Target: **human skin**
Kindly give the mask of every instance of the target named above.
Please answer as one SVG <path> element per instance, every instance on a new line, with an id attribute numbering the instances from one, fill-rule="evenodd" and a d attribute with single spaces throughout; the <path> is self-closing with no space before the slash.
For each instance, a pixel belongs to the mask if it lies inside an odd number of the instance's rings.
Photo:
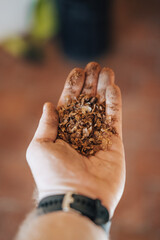
<path id="1" fill-rule="evenodd" d="M 67 143 L 57 138 L 58 122 L 58 114 L 56 109 L 52 103 L 45 103 L 39 125 L 33 138 L 27 150 L 27 160 L 33 175 L 38 191 L 38 201 L 47 196 L 52 195 L 66 193 L 71 191 L 93 198 L 99 198 L 103 204 L 108 210 L 111 219 L 124 190 L 125 178 L 125 162 L 124 149 L 122 139 L 122 106 L 120 89 L 114 82 L 114 74 L 112 70 L 108 68 L 101 68 L 98 63 L 90 62 L 83 71 L 83 69 L 76 68 L 72 70 L 67 78 L 64 88 L 58 103 L 58 107 L 62 105 L 71 98 L 78 97 L 81 93 L 88 94 L 92 96 L 98 95 L 100 102 L 106 101 L 106 116 L 110 116 L 115 119 L 114 124 L 118 134 L 112 136 L 111 140 L 112 144 L 110 148 L 105 150 L 101 150 L 93 156 L 85 157 L 80 154 Z M 58 213 L 62 216 L 64 213 Z M 56 213 L 52 213 L 54 217 Z M 69 213 L 67 216 L 70 217 Z"/>

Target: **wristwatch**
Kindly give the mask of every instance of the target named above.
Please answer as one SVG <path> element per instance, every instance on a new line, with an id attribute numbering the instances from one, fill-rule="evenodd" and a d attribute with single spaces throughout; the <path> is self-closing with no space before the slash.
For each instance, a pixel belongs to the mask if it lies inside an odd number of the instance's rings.
<path id="1" fill-rule="evenodd" d="M 101 226 L 104 230 L 108 232 L 108 229 L 110 225 L 109 222 L 109 213 L 107 209 L 102 205 L 100 200 L 98 199 L 92 199 L 87 197 L 83 195 L 77 194 L 73 192 L 69 192 L 65 194 L 55 195 L 54 195 L 46 197 L 41 200 L 38 205 L 38 209 L 40 209 L 41 214 L 44 214 L 56 211 L 72 212 L 76 212 L 77 213 L 85 216 L 92 220 L 95 224 Z"/>

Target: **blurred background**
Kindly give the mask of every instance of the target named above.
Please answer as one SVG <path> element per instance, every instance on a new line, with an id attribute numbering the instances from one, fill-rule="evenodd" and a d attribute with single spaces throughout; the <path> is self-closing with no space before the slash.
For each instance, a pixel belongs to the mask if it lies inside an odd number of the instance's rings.
<path id="1" fill-rule="evenodd" d="M 112 222 L 111 235 L 111 240 L 160 240 L 160 164 L 159 157 L 160 149 L 159 145 L 160 141 L 160 108 L 159 104 L 160 96 L 160 18 L 159 14 L 160 0 L 110 0 L 106 1 L 90 0 L 58 0 L 6 0 L 0 2 L 0 140 L 0 240 L 8 240 L 12 239 L 25 216 L 33 207 L 32 195 L 34 187 L 34 182 L 25 158 L 25 153 L 28 145 L 31 140 L 41 115 L 43 103 L 50 100 L 56 105 L 68 73 L 73 67 L 84 67 L 88 61 L 97 61 L 103 66 L 111 67 L 115 71 L 117 84 L 121 87 L 123 100 L 123 135 L 126 153 L 127 177 L 124 195 L 116 211 Z"/>

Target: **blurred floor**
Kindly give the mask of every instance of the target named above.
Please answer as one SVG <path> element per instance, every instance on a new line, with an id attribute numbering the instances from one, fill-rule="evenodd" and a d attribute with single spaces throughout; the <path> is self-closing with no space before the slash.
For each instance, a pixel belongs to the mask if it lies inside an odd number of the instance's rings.
<path id="1" fill-rule="evenodd" d="M 144 9 L 143 6 L 144 0 L 139 6 L 137 1 L 117 0 L 115 7 L 117 14 L 115 18 L 115 29 L 114 33 L 116 41 L 113 50 L 102 58 L 92 60 L 96 60 L 103 66 L 108 66 L 114 69 L 116 76 L 116 82 L 121 87 L 123 99 L 123 131 L 126 154 L 127 174 L 126 188 L 122 199 L 116 211 L 113 221 L 111 232 L 111 240 L 156 240 L 160 239 L 160 165 L 159 156 L 160 150 L 159 146 L 160 140 L 160 109 L 159 105 L 160 97 L 160 20 L 158 17 L 158 1 L 153 1 L 151 6 L 147 0 Z M 0 49 L 0 108 L 1 112 L 0 117 L 0 151 L 1 155 L 0 162 L 0 240 L 8 240 L 12 239 L 26 213 L 34 206 L 31 200 L 34 187 L 34 183 L 29 169 L 25 160 L 25 151 L 35 131 L 42 110 L 42 106 L 45 101 L 51 101 L 56 104 L 63 87 L 66 76 L 73 67 L 78 66 L 83 66 L 85 65 L 70 61 L 63 57 L 55 42 L 53 45 L 49 44 L 46 48 L 46 59 L 43 65 L 32 65 L 23 61 L 15 59 Z"/>

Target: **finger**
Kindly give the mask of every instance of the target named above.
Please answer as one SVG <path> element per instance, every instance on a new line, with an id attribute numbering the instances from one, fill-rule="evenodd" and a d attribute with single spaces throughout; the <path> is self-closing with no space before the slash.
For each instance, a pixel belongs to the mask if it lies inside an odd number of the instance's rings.
<path id="1" fill-rule="evenodd" d="M 58 115 L 56 110 L 53 104 L 48 102 L 44 104 L 43 111 L 41 118 L 39 122 L 39 124 L 35 134 L 34 137 L 35 140 L 48 141 L 55 141 L 56 137 L 57 137 L 58 125 Z"/>
<path id="2" fill-rule="evenodd" d="M 97 94 L 99 98 L 99 102 L 101 103 L 105 101 L 106 95 L 106 90 L 108 86 L 114 83 L 115 75 L 114 77 L 114 72 L 111 70 L 113 69 L 107 68 L 106 67 L 102 69 L 99 75 L 97 89 Z"/>
<path id="3" fill-rule="evenodd" d="M 58 106 L 63 105 L 70 99 L 72 99 L 79 96 L 80 93 L 82 89 L 84 82 L 85 74 L 83 69 L 78 68 L 74 68 L 70 73 L 67 78 L 64 88 L 58 103 Z"/>
<path id="4" fill-rule="evenodd" d="M 106 114 L 112 117 L 113 121 L 114 121 L 113 124 L 116 129 L 116 130 L 122 139 L 122 107 L 121 92 L 118 86 L 114 84 L 109 86 L 108 85 L 106 92 Z"/>
<path id="5" fill-rule="evenodd" d="M 82 92 L 83 94 L 92 95 L 90 96 L 95 96 L 96 92 L 98 79 L 99 73 L 101 69 L 100 65 L 98 63 L 94 62 L 89 62 L 91 63 L 88 63 L 85 69 L 85 78 L 86 76 L 84 86 Z"/>

